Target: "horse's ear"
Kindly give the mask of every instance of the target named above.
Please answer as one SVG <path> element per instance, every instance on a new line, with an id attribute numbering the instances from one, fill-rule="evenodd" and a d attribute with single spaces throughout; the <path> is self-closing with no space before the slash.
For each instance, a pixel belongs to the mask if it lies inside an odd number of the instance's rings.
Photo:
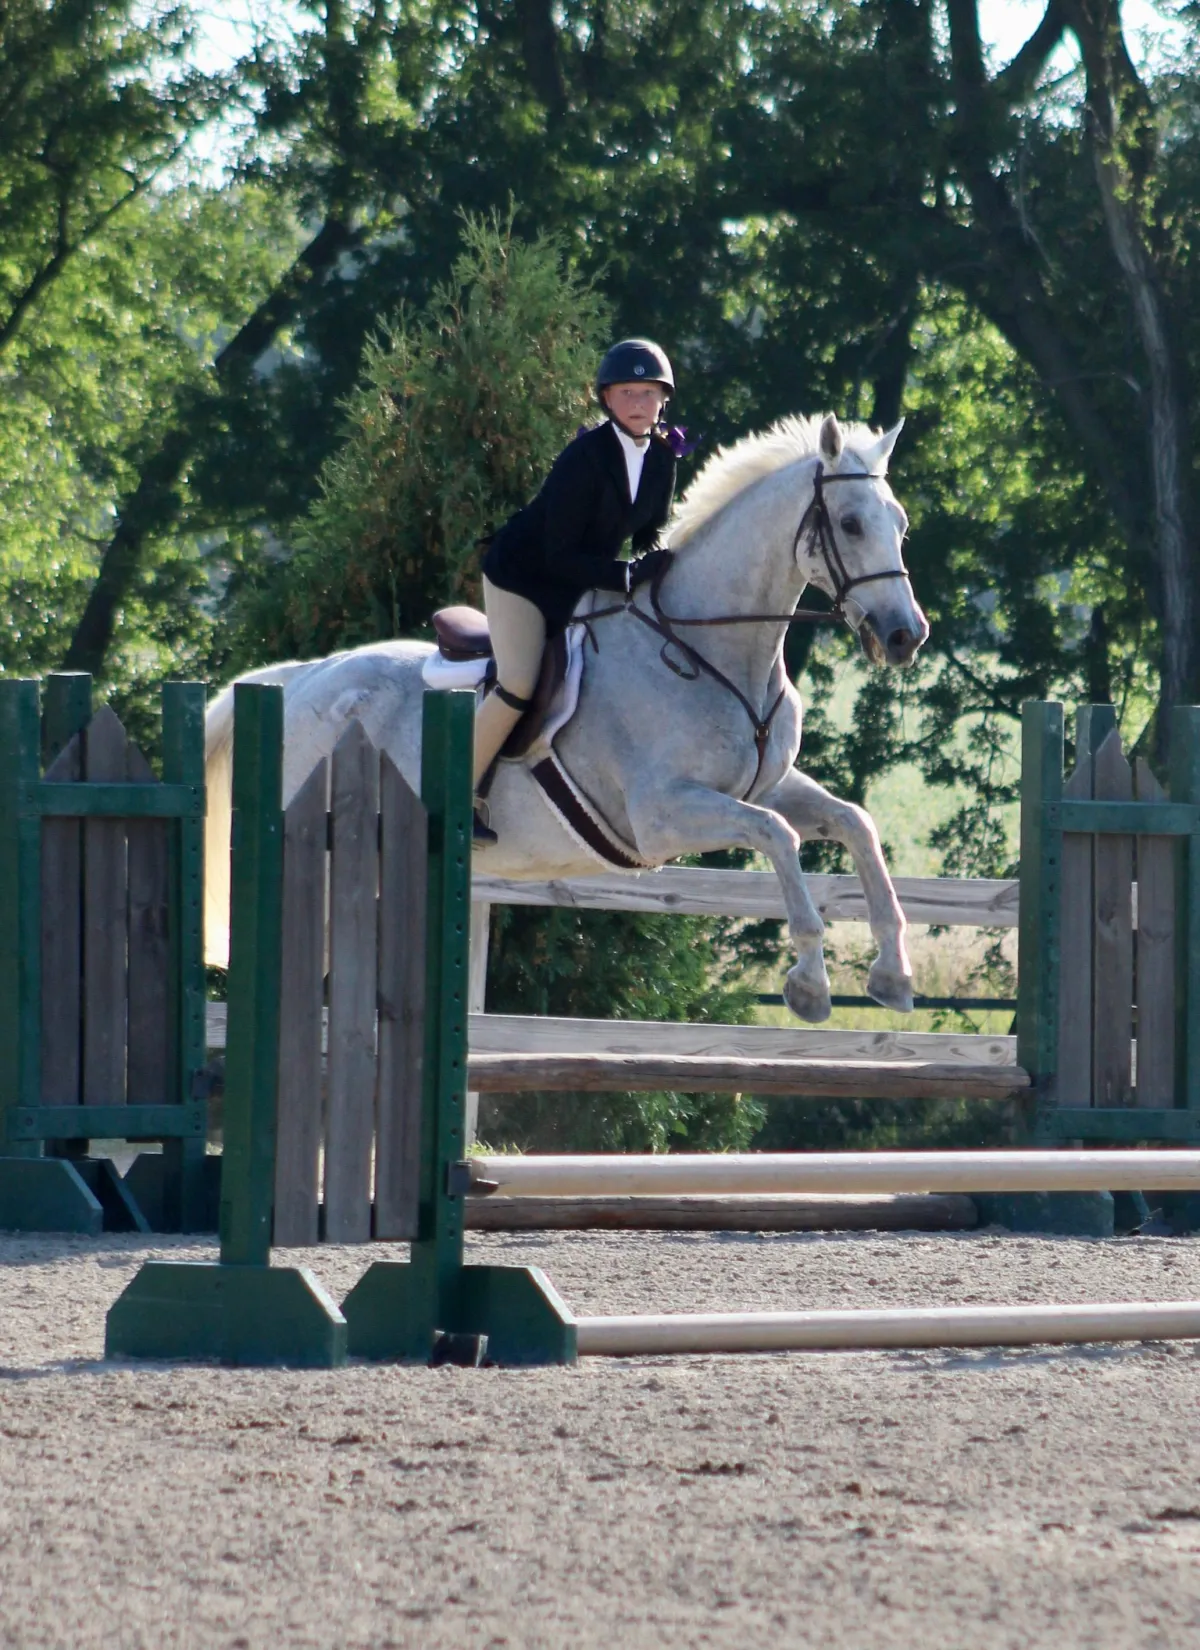
<path id="1" fill-rule="evenodd" d="M 863 455 L 866 466 L 870 471 L 886 471 L 891 454 L 905 423 L 902 417 L 894 427 L 881 435 L 869 451 Z"/>
<path id="2" fill-rule="evenodd" d="M 835 414 L 829 413 L 822 421 L 819 438 L 819 448 L 822 459 L 834 464 L 841 457 L 844 443 L 841 429 Z"/>

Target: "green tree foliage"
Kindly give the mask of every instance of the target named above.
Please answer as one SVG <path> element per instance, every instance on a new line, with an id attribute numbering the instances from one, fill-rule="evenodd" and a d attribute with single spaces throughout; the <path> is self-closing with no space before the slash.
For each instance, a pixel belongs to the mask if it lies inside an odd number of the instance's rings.
<path id="1" fill-rule="evenodd" d="M 181 397 L 203 388 L 223 332 L 273 279 L 292 229 L 275 203 L 248 189 L 223 192 L 193 184 L 134 200 L 95 243 L 81 248 L 34 308 L 0 359 L 0 390 L 6 414 L 0 422 L 0 667 L 9 672 L 38 672 L 61 664 L 90 591 L 119 506 Z M 173 532 L 152 539 L 130 584 L 106 670 L 106 680 L 127 713 L 146 696 L 154 702 L 163 676 L 207 674 L 216 618 L 212 559 L 238 524 L 236 517 L 212 514 L 184 478 Z"/>
<path id="2" fill-rule="evenodd" d="M 189 137 L 223 105 L 229 91 L 220 79 L 198 73 L 184 64 L 191 18 L 185 6 L 153 3 L 139 7 L 130 0 L 6 0 L 0 20 L 0 353 L 9 349 L 36 307 L 84 249 L 93 245 L 179 158 Z"/>

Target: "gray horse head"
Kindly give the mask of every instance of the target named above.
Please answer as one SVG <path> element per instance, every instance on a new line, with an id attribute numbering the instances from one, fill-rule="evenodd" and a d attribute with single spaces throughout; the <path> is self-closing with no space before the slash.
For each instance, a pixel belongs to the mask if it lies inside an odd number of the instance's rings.
<path id="1" fill-rule="evenodd" d="M 849 446 L 837 418 L 830 413 L 821 423 L 818 443 L 824 483 L 817 496 L 826 498 L 823 520 L 825 543 L 819 530 L 797 536 L 798 570 L 835 601 L 872 664 L 908 666 L 930 634 L 927 619 L 916 601 L 903 560 L 903 543 L 908 525 L 907 513 L 895 498 L 886 479 L 888 462 L 904 420 L 873 440 Z"/>

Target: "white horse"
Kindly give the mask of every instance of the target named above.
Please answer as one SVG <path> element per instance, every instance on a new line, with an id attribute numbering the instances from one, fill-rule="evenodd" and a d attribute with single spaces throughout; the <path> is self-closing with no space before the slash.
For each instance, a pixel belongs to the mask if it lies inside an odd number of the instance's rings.
<path id="1" fill-rule="evenodd" d="M 676 557 L 659 589 L 639 588 L 632 605 L 595 621 L 576 713 L 555 739 L 555 752 L 577 787 L 632 858 L 655 867 L 687 854 L 738 847 L 754 850 L 770 859 L 781 882 L 796 959 L 786 978 L 785 998 L 797 1016 L 816 1023 L 830 1015 L 830 990 L 822 949 L 823 923 L 806 888 L 797 853 L 804 838 L 833 839 L 847 846 L 859 875 L 878 952 L 867 982 L 870 995 L 888 1007 L 912 1010 L 912 979 L 901 912 L 870 816 L 798 772 L 802 704 L 784 669 L 786 623 L 807 583 L 826 591 L 874 663 L 909 664 L 929 633 L 902 562 L 906 515 L 889 488 L 885 469 L 901 426 L 881 435 L 862 426 L 841 427 L 832 415 L 820 420 L 787 419 L 714 454 L 681 502 L 668 539 Z M 309 662 L 289 662 L 249 672 L 239 680 L 283 685 L 285 802 L 356 717 L 415 788 L 419 781 L 423 665 L 433 649 L 430 643 L 396 639 Z M 604 868 L 554 812 L 524 761 L 501 762 L 490 796 L 490 817 L 500 839 L 477 857 L 490 874 L 532 879 L 586 876 Z M 209 804 L 206 868 L 209 959 L 221 962 L 227 953 L 232 687 L 213 701 L 207 724 Z M 734 620 L 691 629 L 687 621 Z M 615 606 L 602 595 L 592 606 Z"/>

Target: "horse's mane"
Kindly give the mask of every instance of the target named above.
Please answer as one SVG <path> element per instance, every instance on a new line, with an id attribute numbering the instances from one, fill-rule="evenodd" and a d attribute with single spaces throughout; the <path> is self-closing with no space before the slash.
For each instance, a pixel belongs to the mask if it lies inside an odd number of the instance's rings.
<path id="1" fill-rule="evenodd" d="M 808 418 L 793 416 L 783 418 L 765 430 L 747 435 L 728 448 L 718 448 L 692 483 L 678 505 L 670 533 L 670 546 L 677 550 L 687 543 L 737 495 L 760 479 L 800 459 L 818 454 L 822 415 Z M 872 446 L 879 435 L 863 423 L 841 425 L 846 447 Z"/>

